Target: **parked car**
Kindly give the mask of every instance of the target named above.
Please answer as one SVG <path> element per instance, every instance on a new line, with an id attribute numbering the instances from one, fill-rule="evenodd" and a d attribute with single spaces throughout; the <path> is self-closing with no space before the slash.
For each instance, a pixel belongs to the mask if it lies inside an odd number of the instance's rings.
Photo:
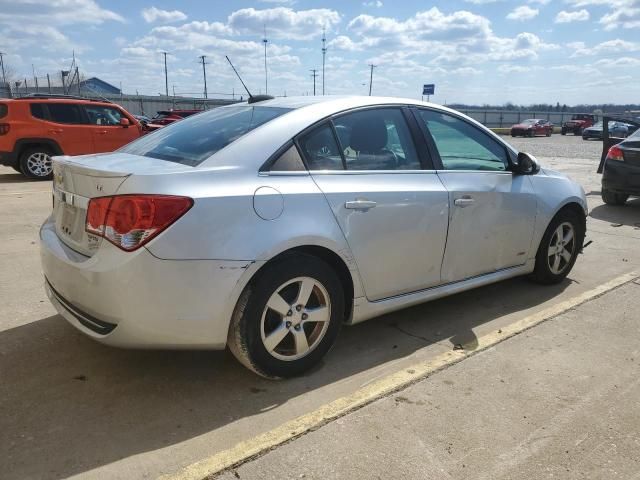
<path id="1" fill-rule="evenodd" d="M 619 138 L 624 138 L 628 136 L 630 128 L 630 125 L 622 122 L 610 121 L 608 123 L 609 134 L 614 137 Z M 603 140 L 603 122 L 601 121 L 594 125 L 583 130 L 582 135 L 583 140 L 596 139 Z"/>
<path id="2" fill-rule="evenodd" d="M 607 153 L 603 168 L 601 195 L 604 202 L 610 205 L 624 205 L 630 196 L 640 196 L 640 130 L 636 129 L 634 133 L 624 140 L 616 145 L 611 146 Z"/>
<path id="3" fill-rule="evenodd" d="M 52 165 L 51 156 L 56 155 L 77 155 L 112 151 L 141 136 L 142 128 L 136 119 L 121 107 L 107 101 L 97 101 L 78 97 L 60 96 L 34 95 L 15 99 L 0 99 L 0 164 L 12 167 L 27 177 L 40 180 L 50 179 L 52 175 Z"/>
<path id="4" fill-rule="evenodd" d="M 181 120 L 190 116 L 197 113 L 199 113 L 203 110 L 199 110 L 193 109 L 194 110 L 184 109 L 169 109 L 171 110 L 158 111 L 156 115 L 151 119 L 150 123 L 163 126 Z"/>
<path id="5" fill-rule="evenodd" d="M 242 364 L 266 377 L 288 377 L 306 372 L 329 351 L 343 323 L 353 324 L 415 304 L 523 274 L 543 284 L 560 283 L 571 270 L 584 242 L 587 205 L 583 188 L 561 174 L 538 166 L 533 156 L 519 152 L 479 123 L 449 108 L 397 98 L 316 96 L 282 98 L 217 108 L 166 127 L 109 155 L 54 158 L 54 210 L 40 230 L 41 259 L 47 293 L 57 311 L 79 330 L 105 344 L 132 347 L 221 349 L 227 345 Z"/>
<path id="6" fill-rule="evenodd" d="M 553 124 L 547 120 L 541 119 L 527 119 L 511 127 L 511 137 L 520 136 L 526 136 L 531 137 L 539 135 L 551 136 L 553 132 Z"/>
<path id="7" fill-rule="evenodd" d="M 590 127 L 594 125 L 598 120 L 596 116 L 591 114 L 573 114 L 571 119 L 563 124 L 561 128 L 561 134 L 565 135 L 568 133 L 572 133 L 575 135 L 581 135 L 583 130 Z"/>

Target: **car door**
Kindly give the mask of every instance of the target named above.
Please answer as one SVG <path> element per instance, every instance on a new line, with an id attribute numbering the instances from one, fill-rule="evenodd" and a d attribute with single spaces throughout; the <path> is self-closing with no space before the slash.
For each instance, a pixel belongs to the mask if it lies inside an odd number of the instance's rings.
<path id="1" fill-rule="evenodd" d="M 87 116 L 91 125 L 93 125 L 93 135 L 95 148 L 95 152 L 111 152 L 130 142 L 139 136 L 138 131 L 134 123 L 128 126 L 123 126 L 119 123 L 121 118 L 126 118 L 130 120 L 122 111 L 114 106 L 94 105 L 89 104 L 84 107 Z"/>
<path id="2" fill-rule="evenodd" d="M 418 109 L 415 115 L 424 128 L 428 139 L 437 153 L 434 160 L 438 165 L 438 175 L 449 192 L 449 225 L 446 249 L 441 270 L 442 281 L 448 283 L 524 264 L 531 255 L 531 246 L 537 207 L 536 197 L 530 179 L 526 176 L 512 174 L 508 169 L 509 163 L 507 149 L 503 144 L 468 121 L 455 115 L 427 109 Z"/>
<path id="3" fill-rule="evenodd" d="M 324 194 L 347 241 L 358 268 L 367 298 L 373 301 L 434 286 L 440 283 L 440 268 L 445 245 L 448 216 L 448 194 L 434 170 L 430 168 L 427 150 L 413 118 L 409 117 L 411 124 L 407 123 L 407 114 L 401 108 L 385 107 L 352 111 L 324 123 L 298 137 L 297 143 L 315 182 Z"/>
<path id="4" fill-rule="evenodd" d="M 94 147 L 92 135 L 92 127 L 87 122 L 81 107 L 78 103 L 67 103 L 50 101 L 45 103 L 32 105 L 32 113 L 34 110 L 34 105 L 43 105 L 46 109 L 47 135 L 59 145 L 65 155 L 78 155 L 94 152 Z"/>

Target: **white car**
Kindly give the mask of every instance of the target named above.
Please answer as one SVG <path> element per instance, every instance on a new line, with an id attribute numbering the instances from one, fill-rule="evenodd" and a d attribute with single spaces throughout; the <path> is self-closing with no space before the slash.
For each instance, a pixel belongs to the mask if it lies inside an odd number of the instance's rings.
<path id="1" fill-rule="evenodd" d="M 401 308 L 515 276 L 528 274 L 541 283 L 559 282 L 569 273 L 583 244 L 587 207 L 583 188 L 561 174 L 540 168 L 529 154 L 520 153 L 477 122 L 453 110 L 426 103 L 394 98 L 358 97 L 289 97 L 217 108 L 166 127 L 109 154 L 54 158 L 54 211 L 41 228 L 41 257 L 48 295 L 58 312 L 82 332 L 105 344 L 128 347 L 212 349 L 229 348 L 243 364 L 267 377 L 289 377 L 306 371 L 329 351 L 343 323 L 352 324 Z"/>

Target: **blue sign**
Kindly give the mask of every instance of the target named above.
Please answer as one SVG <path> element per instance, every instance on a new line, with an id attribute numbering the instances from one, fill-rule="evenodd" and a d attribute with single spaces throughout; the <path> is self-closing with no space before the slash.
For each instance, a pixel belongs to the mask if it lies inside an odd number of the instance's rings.
<path id="1" fill-rule="evenodd" d="M 423 90 L 422 95 L 434 95 L 435 91 L 435 84 L 424 84 L 423 86 Z"/>

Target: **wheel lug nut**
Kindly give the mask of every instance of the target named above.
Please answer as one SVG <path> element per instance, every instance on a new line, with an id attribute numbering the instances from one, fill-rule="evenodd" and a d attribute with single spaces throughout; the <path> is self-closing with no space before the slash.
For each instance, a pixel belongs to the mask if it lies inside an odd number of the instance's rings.
<path id="1" fill-rule="evenodd" d="M 299 331 L 301 327 L 300 326 L 299 324 L 297 325 L 293 328 L 297 331 Z"/>
<path id="2" fill-rule="evenodd" d="M 290 323 L 292 322 L 287 321 L 286 324 L 286 328 L 290 328 L 292 324 Z"/>
<path id="3" fill-rule="evenodd" d="M 298 312 L 302 310 L 302 305 L 298 305 L 294 308 L 296 308 L 296 312 L 297 310 Z"/>
<path id="4" fill-rule="evenodd" d="M 289 310 L 286 315 L 288 316 L 292 316 L 293 313 L 292 310 Z"/>
<path id="5" fill-rule="evenodd" d="M 303 313 L 301 318 L 303 319 L 301 320 L 306 320 L 308 317 L 309 316 L 305 313 Z"/>

